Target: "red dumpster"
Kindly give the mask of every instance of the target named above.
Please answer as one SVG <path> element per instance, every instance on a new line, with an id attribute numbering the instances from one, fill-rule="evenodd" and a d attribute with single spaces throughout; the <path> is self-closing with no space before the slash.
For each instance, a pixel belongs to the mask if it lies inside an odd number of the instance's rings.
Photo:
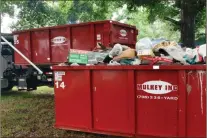
<path id="1" fill-rule="evenodd" d="M 32 29 L 28 30 L 17 31 L 13 32 L 14 36 L 14 43 L 16 48 L 18 49 L 28 58 L 34 63 L 38 65 L 48 65 L 60 63 L 65 62 L 67 59 L 69 48 L 73 49 L 88 50 L 90 51 L 97 47 L 97 42 L 109 47 L 109 43 L 113 45 L 117 43 L 124 44 L 131 47 L 135 47 L 138 31 L 135 26 L 133 26 L 121 23 L 114 21 L 106 20 L 104 21 L 100 21 L 83 23 L 75 24 L 70 24 L 59 26 L 48 27 Z M 24 64 L 29 65 L 19 54 L 15 53 L 15 64 Z"/>
<path id="2" fill-rule="evenodd" d="M 75 66 L 53 66 L 55 78 L 55 126 L 56 128 L 88 132 L 131 137 L 145 136 L 178 137 L 206 137 L 206 68 L 204 65 L 184 66 L 173 65 L 167 66 L 162 66 Z"/>

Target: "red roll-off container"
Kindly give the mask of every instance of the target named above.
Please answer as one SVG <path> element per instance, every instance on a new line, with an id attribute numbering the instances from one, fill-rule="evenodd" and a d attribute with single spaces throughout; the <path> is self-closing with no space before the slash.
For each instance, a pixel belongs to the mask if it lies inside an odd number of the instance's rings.
<path id="1" fill-rule="evenodd" d="M 48 65 L 60 63 L 67 61 L 68 52 L 70 48 L 74 49 L 85 50 L 93 50 L 97 45 L 98 42 L 106 46 L 110 46 L 108 45 L 118 43 L 127 45 L 131 47 L 135 47 L 138 31 L 135 26 L 125 24 L 114 21 L 107 20 L 105 21 L 101 21 L 84 23 L 76 24 L 65 25 L 61 26 L 47 27 L 35 29 L 19 31 L 13 32 L 14 36 L 14 40 L 15 46 L 18 49 L 28 58 L 34 63 L 38 65 Z M 27 65 L 28 63 L 17 53 L 15 53 L 15 64 L 23 64 Z"/>
<path id="2" fill-rule="evenodd" d="M 55 126 L 56 128 L 96 133 L 132 137 L 147 136 L 151 137 L 155 136 L 164 137 L 182 137 L 195 138 L 206 137 L 206 66 L 202 65 L 188 66 L 180 66 L 176 65 L 166 66 L 161 66 L 80 66 L 76 67 L 72 66 L 53 66 L 55 78 Z"/>

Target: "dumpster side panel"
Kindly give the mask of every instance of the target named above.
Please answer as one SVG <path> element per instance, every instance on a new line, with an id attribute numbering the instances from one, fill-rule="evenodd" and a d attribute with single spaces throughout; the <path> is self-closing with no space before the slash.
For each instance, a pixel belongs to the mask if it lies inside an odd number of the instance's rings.
<path id="1" fill-rule="evenodd" d="M 93 42 L 89 41 L 91 40 L 91 26 L 89 25 L 84 25 L 80 26 L 73 26 L 71 29 L 72 35 L 71 33 L 72 39 L 71 37 L 72 43 L 72 47 L 73 49 L 88 50 L 92 50 L 94 47 Z"/>
<path id="2" fill-rule="evenodd" d="M 110 22 L 105 22 L 107 23 L 96 24 L 95 27 L 95 43 L 94 47 L 96 47 L 98 42 L 99 43 L 100 43 L 107 47 L 109 46 L 110 43 L 111 45 L 111 34 L 110 30 L 111 26 L 112 26 Z"/>
<path id="3" fill-rule="evenodd" d="M 187 90 L 188 94 L 187 99 L 187 136 L 190 137 L 206 137 L 206 71 L 199 70 L 195 71 L 188 71 L 187 74 Z"/>
<path id="4" fill-rule="evenodd" d="M 100 43 L 106 46 L 108 46 L 104 43 L 104 39 L 103 26 L 105 25 L 101 24 L 96 24 L 95 27 L 95 43 L 97 47 L 97 43 Z"/>
<path id="5" fill-rule="evenodd" d="M 137 116 L 136 124 L 137 126 L 136 131 L 138 135 L 165 136 L 163 137 L 177 136 L 178 126 L 178 84 L 178 74 L 179 76 L 178 71 L 157 71 L 154 70 L 150 71 L 136 71 L 136 86 L 137 84 L 136 93 L 136 112 Z"/>
<path id="6" fill-rule="evenodd" d="M 130 28 L 128 27 L 115 24 L 113 24 L 112 29 L 112 42 L 115 43 L 119 43 L 129 45 L 135 45 L 136 41 L 137 40 L 134 40 L 135 37 L 134 36 L 136 32 L 137 31 L 133 28 Z"/>
<path id="7" fill-rule="evenodd" d="M 68 52 L 70 47 L 70 28 L 68 27 L 62 27 L 64 28 L 59 28 L 51 29 L 50 39 L 51 53 L 51 62 L 56 63 L 63 62 L 67 61 Z"/>
<path id="8" fill-rule="evenodd" d="M 19 35 L 20 43 L 14 45 L 19 48 L 22 53 L 30 58 L 35 63 L 39 65 L 50 65 L 54 63 L 60 63 L 65 62 L 65 59 L 67 59 L 68 51 L 70 48 L 82 50 L 93 50 L 97 46 L 97 42 L 101 42 L 104 46 L 109 46 L 109 44 L 114 44 L 118 43 L 127 45 L 134 48 L 136 43 L 137 31 L 135 27 L 128 25 L 106 20 L 107 21 L 101 21 L 84 23 L 68 25 L 61 26 L 57 26 L 41 28 L 26 30 L 13 32 L 14 34 Z M 29 64 L 23 60 L 20 56 L 16 54 L 15 59 L 15 63 L 22 64 Z M 31 40 L 30 37 L 30 31 L 31 33 Z M 56 44 L 52 43 L 55 42 Z"/>
<path id="9" fill-rule="evenodd" d="M 31 60 L 31 46 L 30 48 L 31 44 L 30 37 L 30 33 L 29 31 L 27 32 L 23 32 L 18 34 L 14 34 L 14 44 L 17 49 L 24 54 L 27 58 Z M 15 60 L 15 64 L 28 64 L 26 60 L 21 57 L 17 52 L 14 52 Z"/>
<path id="10" fill-rule="evenodd" d="M 50 63 L 50 55 L 49 38 L 49 30 L 40 30 L 38 31 L 33 31 L 32 34 L 32 58 L 34 63 L 39 64 L 46 64 Z"/>
<path id="11" fill-rule="evenodd" d="M 61 73 L 63 72 L 55 72 L 55 109 L 56 121 L 55 126 L 61 128 L 76 128 L 76 129 L 80 128 L 85 129 L 89 129 L 92 127 L 91 110 L 91 100 L 90 87 L 91 89 L 90 82 L 90 72 L 87 70 L 83 71 L 68 71 Z M 66 74 L 64 75 L 59 75 L 61 74 Z"/>
<path id="12" fill-rule="evenodd" d="M 119 70 L 107 71 L 102 70 L 100 71 L 93 71 L 93 113 L 94 129 L 96 130 L 100 130 L 104 131 L 122 133 L 131 134 L 135 134 L 135 129 L 134 131 L 135 126 L 134 111 L 134 104 L 135 106 L 134 98 L 135 92 L 134 94 L 134 89 L 133 85 L 134 77 L 133 71 L 123 71 Z"/>

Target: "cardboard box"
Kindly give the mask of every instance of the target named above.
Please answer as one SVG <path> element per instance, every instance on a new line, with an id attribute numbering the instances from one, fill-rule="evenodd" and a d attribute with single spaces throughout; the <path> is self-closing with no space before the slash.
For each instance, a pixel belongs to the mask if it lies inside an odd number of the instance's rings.
<path id="1" fill-rule="evenodd" d="M 109 53 L 104 52 L 106 53 L 95 52 L 83 50 L 71 49 L 70 49 L 68 58 L 68 62 L 71 63 L 86 64 L 96 64 L 103 61 L 104 59 L 108 54 Z"/>

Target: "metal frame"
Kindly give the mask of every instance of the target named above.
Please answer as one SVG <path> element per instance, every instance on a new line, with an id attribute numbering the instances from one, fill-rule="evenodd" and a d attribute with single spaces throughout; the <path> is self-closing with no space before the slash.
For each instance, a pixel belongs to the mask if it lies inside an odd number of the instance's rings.
<path id="1" fill-rule="evenodd" d="M 40 68 L 39 68 L 25 56 L 16 48 L 2 36 L 1 37 L 5 42 L 6 43 L 19 54 L 23 57 L 21 58 L 23 58 L 31 65 L 40 73 L 38 74 L 43 74 L 43 70 L 42 72 Z"/>

